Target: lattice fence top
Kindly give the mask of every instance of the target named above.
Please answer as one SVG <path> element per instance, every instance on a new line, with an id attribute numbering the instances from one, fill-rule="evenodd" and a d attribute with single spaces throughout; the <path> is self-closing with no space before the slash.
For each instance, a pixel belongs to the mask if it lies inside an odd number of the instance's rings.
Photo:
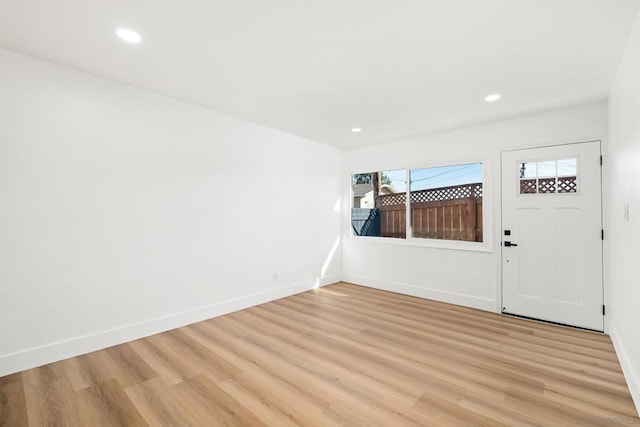
<path id="1" fill-rule="evenodd" d="M 444 187 L 414 191 L 411 192 L 411 203 L 423 203 L 462 199 L 474 197 L 481 198 L 483 194 L 482 182 L 464 185 Z M 406 200 L 406 193 L 393 194 L 379 196 L 380 201 L 379 206 L 387 206 L 404 205 Z"/>
<path id="2" fill-rule="evenodd" d="M 535 179 L 521 179 L 520 182 L 520 194 L 533 194 L 537 193 L 537 180 Z"/>
<path id="3" fill-rule="evenodd" d="M 380 206 L 386 206 L 405 205 L 406 197 L 406 193 L 399 193 L 395 194 L 392 194 L 379 196 Z"/>
<path id="4" fill-rule="evenodd" d="M 577 185 L 576 177 L 556 177 L 535 179 L 520 179 L 520 194 L 539 194 L 562 193 L 577 193 Z"/>
<path id="5" fill-rule="evenodd" d="M 419 203 L 443 201 L 469 198 L 473 197 L 482 198 L 482 183 L 476 183 L 472 184 L 436 188 L 411 192 L 411 203 Z"/>
<path id="6" fill-rule="evenodd" d="M 575 176 L 573 177 L 558 177 L 557 183 L 558 189 L 558 193 L 573 193 L 577 192 L 577 180 Z"/>

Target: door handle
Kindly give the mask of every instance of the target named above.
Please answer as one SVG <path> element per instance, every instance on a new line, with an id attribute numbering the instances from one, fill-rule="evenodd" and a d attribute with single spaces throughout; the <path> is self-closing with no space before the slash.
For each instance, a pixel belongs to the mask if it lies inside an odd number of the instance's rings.
<path id="1" fill-rule="evenodd" d="M 510 242 L 511 241 L 504 241 L 504 246 L 506 247 L 510 247 L 512 246 L 517 247 L 518 245 L 518 244 Z"/>

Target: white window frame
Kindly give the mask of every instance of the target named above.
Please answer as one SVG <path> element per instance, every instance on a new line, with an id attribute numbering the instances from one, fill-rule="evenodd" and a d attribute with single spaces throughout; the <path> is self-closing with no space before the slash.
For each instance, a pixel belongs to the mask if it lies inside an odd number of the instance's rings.
<path id="1" fill-rule="evenodd" d="M 404 169 L 406 173 L 406 188 L 407 194 L 405 203 L 407 219 L 411 218 L 410 187 L 410 176 L 411 170 L 431 168 L 476 163 L 482 163 L 483 204 L 482 202 L 483 234 L 483 242 L 421 238 L 412 237 L 411 220 L 406 220 L 406 238 L 401 238 L 366 236 L 358 236 L 354 234 L 353 229 L 349 227 L 348 238 L 361 242 L 365 242 L 373 244 L 383 244 L 443 249 L 482 252 L 493 252 L 491 243 L 492 239 L 492 224 L 489 218 L 490 212 L 493 207 L 493 198 L 487 187 L 487 171 L 490 160 L 486 157 L 459 158 L 453 161 L 436 162 L 425 165 L 406 167 L 368 168 L 375 172 L 383 172 L 389 170 L 399 170 Z M 353 205 L 353 194 L 352 175 L 368 172 L 352 171 L 349 175 L 349 207 L 348 211 L 349 219 L 348 223 L 351 224 L 351 209 Z"/>

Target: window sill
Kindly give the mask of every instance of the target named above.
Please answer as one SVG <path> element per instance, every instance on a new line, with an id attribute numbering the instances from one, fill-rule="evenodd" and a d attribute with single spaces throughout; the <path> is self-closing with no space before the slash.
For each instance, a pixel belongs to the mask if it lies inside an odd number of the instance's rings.
<path id="1" fill-rule="evenodd" d="M 349 239 L 353 241 L 378 244 L 384 244 L 430 248 L 439 249 L 467 251 L 478 252 L 484 252 L 488 253 L 493 252 L 490 242 L 474 242 L 447 240 L 416 238 L 409 238 L 405 239 L 395 238 L 358 236 L 350 235 Z"/>

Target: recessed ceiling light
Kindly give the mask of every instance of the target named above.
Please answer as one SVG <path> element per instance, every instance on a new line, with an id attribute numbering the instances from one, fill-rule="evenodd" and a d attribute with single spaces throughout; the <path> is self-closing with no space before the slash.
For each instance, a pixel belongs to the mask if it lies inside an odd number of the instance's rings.
<path id="1" fill-rule="evenodd" d="M 351 129 L 351 132 L 354 133 L 358 133 L 362 132 L 362 128 L 358 127 L 355 127 Z"/>
<path id="2" fill-rule="evenodd" d="M 498 100 L 502 97 L 501 96 L 500 94 L 492 94 L 485 97 L 485 99 L 486 102 L 493 102 Z"/>
<path id="3" fill-rule="evenodd" d="M 139 43 L 142 39 L 139 33 L 136 32 L 132 30 L 124 28 L 119 28 L 116 32 L 117 35 L 122 39 L 128 42 L 133 43 Z"/>

